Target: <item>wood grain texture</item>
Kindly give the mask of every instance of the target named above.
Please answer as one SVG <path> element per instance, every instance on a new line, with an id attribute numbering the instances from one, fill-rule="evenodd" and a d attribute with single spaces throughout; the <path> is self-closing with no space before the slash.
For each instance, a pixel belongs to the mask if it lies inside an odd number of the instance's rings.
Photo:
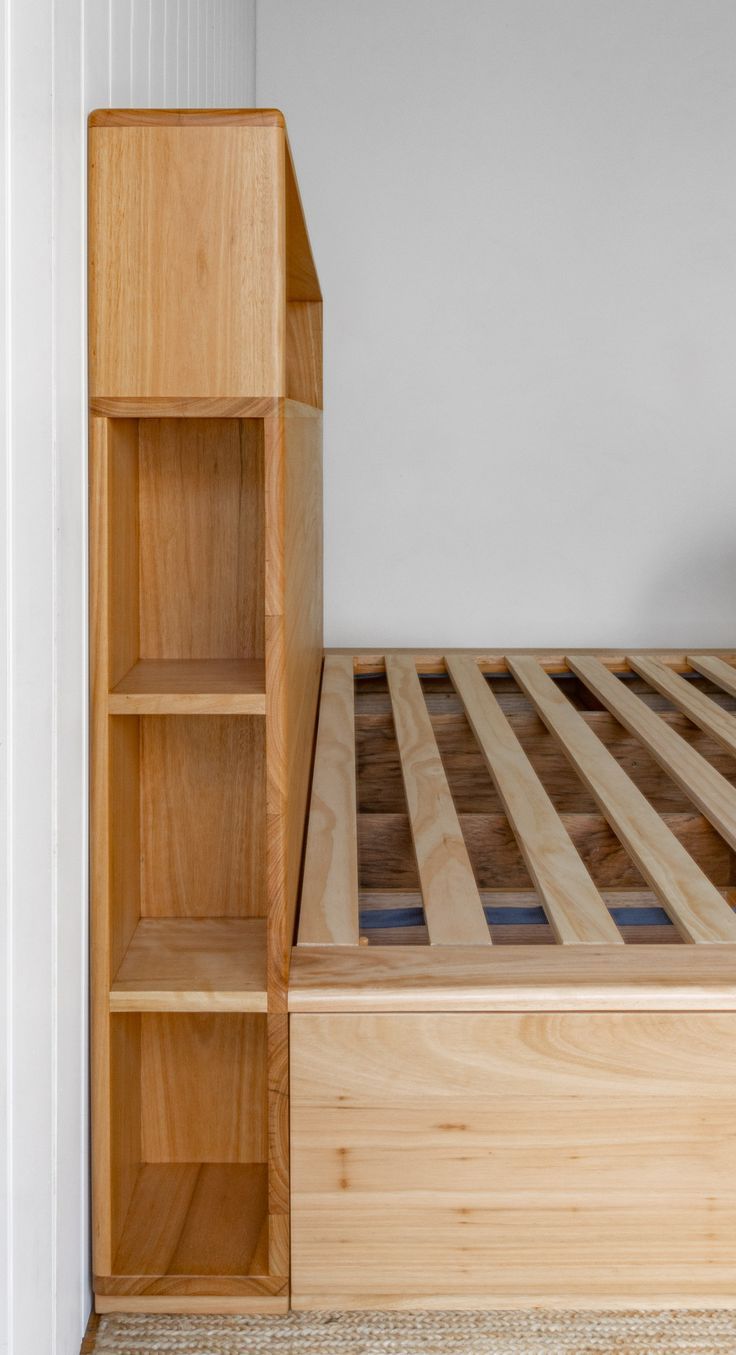
<path id="1" fill-rule="evenodd" d="M 269 396 L 247 397 L 174 397 L 96 396 L 90 400 L 90 409 L 93 414 L 103 415 L 113 419 L 164 418 L 243 418 L 258 419 L 278 413 L 284 397 Z"/>
<path id="2" fill-rule="evenodd" d="M 652 687 L 666 697 L 696 724 L 715 739 L 731 754 L 736 754 L 736 719 L 715 701 L 670 669 L 655 656 L 631 656 L 631 667 Z"/>
<path id="3" fill-rule="evenodd" d="M 676 734 L 651 710 L 613 675 L 609 673 L 593 658 L 578 657 L 571 659 L 571 667 L 619 721 L 642 742 L 652 755 L 709 819 L 732 847 L 736 847 L 736 787 L 727 781 L 712 765 Z"/>
<path id="4" fill-rule="evenodd" d="M 140 1170 L 123 1234 L 115 1257 L 114 1273 L 121 1277 L 140 1277 L 134 1289 L 131 1285 L 124 1292 L 147 1292 L 152 1277 L 177 1276 L 221 1277 L 258 1275 L 267 1273 L 266 1168 L 257 1164 L 145 1163 Z"/>
<path id="5" fill-rule="evenodd" d="M 322 303 L 311 301 L 288 301 L 286 309 L 286 394 L 290 398 L 310 406 L 322 408 L 323 373 L 322 350 Z"/>
<path id="6" fill-rule="evenodd" d="M 272 1011 L 285 1010 L 290 949 L 294 936 L 322 663 L 322 423 L 318 412 L 286 401 L 281 417 L 266 421 L 266 587 L 267 777 L 269 924 L 269 1000 Z"/>
<path id="7" fill-rule="evenodd" d="M 239 1314 L 284 1315 L 289 1311 L 288 1282 L 281 1278 L 279 1296 L 264 1296 L 252 1285 L 228 1277 L 220 1293 L 213 1297 L 211 1282 L 196 1281 L 197 1288 L 208 1288 L 208 1295 L 199 1297 L 188 1292 L 195 1286 L 190 1282 L 180 1283 L 167 1278 L 166 1289 L 174 1291 L 173 1296 L 122 1297 L 95 1294 L 96 1313 L 134 1312 L 185 1315 L 235 1315 Z M 234 1288 L 244 1291 L 244 1297 L 232 1297 Z M 270 1287 L 265 1282 L 263 1288 Z"/>
<path id="8" fill-rule="evenodd" d="M 352 661 L 347 657 L 329 656 L 324 664 L 300 906 L 299 944 L 336 944 L 349 945 L 358 943 L 358 876 L 354 703 L 354 685 Z"/>
<path id="9" fill-rule="evenodd" d="M 386 667 L 418 872 L 431 944 L 491 944 L 472 869 L 412 657 L 387 656 Z"/>
<path id="10" fill-rule="evenodd" d="M 227 109 L 205 108 L 201 109 L 103 108 L 91 111 L 88 118 L 88 127 L 155 126 L 159 125 L 182 127 L 241 125 L 246 126 L 272 126 L 285 128 L 284 115 L 277 109 Z"/>
<path id="11" fill-rule="evenodd" d="M 260 1015 L 240 1014 L 192 1015 L 158 1013 L 141 1015 L 141 1141 L 143 1162 L 208 1163 L 267 1162 L 266 1018 Z"/>
<path id="12" fill-rule="evenodd" d="M 447 661 L 448 671 L 463 701 L 469 722 L 479 743 L 530 874 L 556 936 L 561 943 L 623 944 L 621 936 L 550 800 L 484 678 L 473 660 L 450 656 Z"/>
<path id="13" fill-rule="evenodd" d="M 699 869 L 650 804 L 580 718 L 571 704 L 532 657 L 521 656 L 508 661 L 513 675 L 533 702 L 546 725 L 559 740 L 564 752 L 588 787 L 644 877 L 655 891 L 678 929 L 689 941 L 716 944 L 736 940 L 736 919 L 707 877 Z"/>
<path id="14" fill-rule="evenodd" d="M 266 919 L 212 918 L 143 918 L 138 924 L 110 989 L 110 1011 L 150 1011 L 195 1012 L 201 1011 L 266 1012 Z"/>
<path id="15" fill-rule="evenodd" d="M 703 949 L 684 946 L 565 947 L 559 946 L 447 947 L 437 948 L 410 946 L 296 948 L 293 954 L 288 1006 L 292 1012 L 409 1011 L 488 1011 L 615 1010 L 736 1011 L 736 946 Z"/>
<path id="16" fill-rule="evenodd" d="M 264 871 L 264 722 L 257 717 L 141 716 L 141 917 L 262 917 L 266 911 Z M 223 831 L 226 824 L 232 825 L 233 831 Z"/>
<path id="17" fill-rule="evenodd" d="M 736 697 L 736 668 L 729 658 L 694 653 L 688 656 L 688 662 L 691 667 L 712 681 L 724 691 Z"/>
<path id="18" fill-rule="evenodd" d="M 265 688 L 265 667 L 263 659 L 234 659 L 176 660 L 138 660 L 116 685 L 108 698 L 108 711 L 112 714 L 199 714 L 264 715 L 266 707 Z"/>
<path id="19" fill-rule="evenodd" d="M 185 397 L 284 395 L 285 220 L 284 199 L 285 143 L 283 127 L 228 124 L 179 126 L 145 120 L 147 124 L 90 128 L 89 186 L 90 396 Z"/>
<path id="20" fill-rule="evenodd" d="M 318 1300 L 369 1306 L 389 1295 L 399 1303 L 469 1302 L 567 1303 L 672 1299 L 696 1305 L 706 1296 L 736 1299 L 734 1151 L 730 1129 L 734 1113 L 736 1013 L 576 1013 L 495 1015 L 367 1014 L 296 1016 L 292 1019 L 293 1294 L 297 1307 Z"/>
<path id="21" fill-rule="evenodd" d="M 146 659 L 242 659 L 264 656 L 263 574 L 264 570 L 263 446 L 261 421 L 224 419 L 190 420 L 149 419 L 140 421 L 140 656 Z"/>

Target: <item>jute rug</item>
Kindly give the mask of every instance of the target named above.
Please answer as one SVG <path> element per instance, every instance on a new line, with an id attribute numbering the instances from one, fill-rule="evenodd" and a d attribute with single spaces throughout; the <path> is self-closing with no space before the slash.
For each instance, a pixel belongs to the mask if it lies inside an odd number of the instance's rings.
<path id="1" fill-rule="evenodd" d="M 295 1314 L 284 1317 L 157 1317 L 126 1315 L 100 1318 L 94 1355 L 154 1355 L 155 1351 L 178 1355 L 736 1355 L 736 1312 L 590 1314 L 526 1311 L 514 1312 Z"/>

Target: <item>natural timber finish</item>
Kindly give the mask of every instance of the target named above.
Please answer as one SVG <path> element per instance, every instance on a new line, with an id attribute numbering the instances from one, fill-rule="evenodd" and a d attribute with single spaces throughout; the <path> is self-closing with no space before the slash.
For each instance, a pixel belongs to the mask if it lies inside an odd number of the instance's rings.
<path id="1" fill-rule="evenodd" d="M 557 940 L 567 944 L 623 944 L 623 940 L 590 876 L 586 870 L 549 797 L 475 662 L 467 657 L 449 655 L 447 662 L 448 672 L 463 702 L 468 720 L 480 747 Z"/>
<path id="2" fill-rule="evenodd" d="M 696 671 L 709 679 L 724 691 L 736 697 L 736 667 L 733 662 L 721 657 L 698 654 L 691 654 L 688 658 L 689 665 Z"/>
<path id="3" fill-rule="evenodd" d="M 606 671 L 594 657 L 571 658 L 570 667 L 622 724 L 640 739 L 643 745 L 711 821 L 732 848 L 736 848 L 736 788 L 680 736 L 671 729 L 614 675 Z M 715 719 L 720 708 L 714 705 Z"/>
<path id="4" fill-rule="evenodd" d="M 98 1311 L 284 1312 L 289 1285 L 288 1023 L 286 999 L 322 660 L 322 301 L 282 116 L 273 110 L 102 110 L 89 118 L 90 523 L 92 718 L 92 1084 L 95 1301 Z"/>
<path id="5" fill-rule="evenodd" d="M 532 701 L 544 723 L 558 739 L 564 751 L 644 876 L 659 897 L 676 926 L 688 940 L 700 942 L 736 942 L 736 919 L 709 879 L 705 876 L 606 748 L 599 742 L 566 697 L 534 659 L 522 656 L 508 660 L 511 672 Z M 588 680 L 596 660 L 570 659 L 571 666 Z M 613 683 L 618 681 L 601 667 L 599 671 Z M 601 695 L 602 682 L 595 685 Z"/>
<path id="6" fill-rule="evenodd" d="M 736 1106 L 736 1012 L 732 1011 L 395 1012 L 298 1013 L 292 1017 L 292 1301 L 295 1308 L 613 1306 L 709 1307 L 736 1304 L 736 1191 L 732 1129 Z"/>
<path id="7" fill-rule="evenodd" d="M 308 830 L 298 938 L 300 945 L 357 945 L 359 937 L 357 830 L 353 664 L 348 657 L 328 656 L 324 664 Z"/>
<path id="8" fill-rule="evenodd" d="M 386 668 L 415 854 L 429 936 L 432 945 L 491 944 L 472 868 L 412 656 L 391 655 L 387 658 Z"/>
<path id="9" fill-rule="evenodd" d="M 653 688 L 667 698 L 693 722 L 719 742 L 730 753 L 736 756 L 736 718 L 707 695 L 670 669 L 659 659 L 649 656 L 632 656 L 630 661 L 633 671 L 639 674 Z"/>

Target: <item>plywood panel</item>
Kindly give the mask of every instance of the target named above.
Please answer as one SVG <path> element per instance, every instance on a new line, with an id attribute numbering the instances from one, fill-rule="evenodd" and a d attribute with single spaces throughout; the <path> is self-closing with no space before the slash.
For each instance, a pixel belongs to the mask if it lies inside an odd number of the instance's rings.
<path id="1" fill-rule="evenodd" d="M 141 716 L 141 808 L 142 886 L 141 915 L 145 917 L 256 917 L 265 915 L 263 804 L 264 772 L 264 723 L 259 717 L 195 716 Z"/>
<path id="2" fill-rule="evenodd" d="M 187 125 L 93 127 L 90 132 L 90 380 L 92 396 L 251 396 L 284 394 L 283 327 L 285 293 L 284 132 L 280 126 Z"/>
<path id="3" fill-rule="evenodd" d="M 736 1143 L 729 1127 L 736 1112 L 736 1013 L 618 1013 L 295 1016 L 292 1020 L 292 1162 L 293 1290 L 296 1305 L 407 1303 L 495 1303 L 636 1301 L 638 1296 L 668 1304 L 718 1297 L 736 1299 Z"/>
<path id="4" fill-rule="evenodd" d="M 263 581 L 264 559 L 263 520 L 263 449 L 261 421 L 225 419 L 141 419 L 140 423 L 140 655 L 148 659 L 200 659 L 257 657 L 264 654 Z"/>
<path id="5" fill-rule="evenodd" d="M 267 1158 L 266 1052 L 266 1020 L 263 1016 L 234 1014 L 201 1015 L 159 1013 L 141 1015 L 142 1042 L 141 1089 L 142 1157 L 144 1162 L 265 1162 Z"/>

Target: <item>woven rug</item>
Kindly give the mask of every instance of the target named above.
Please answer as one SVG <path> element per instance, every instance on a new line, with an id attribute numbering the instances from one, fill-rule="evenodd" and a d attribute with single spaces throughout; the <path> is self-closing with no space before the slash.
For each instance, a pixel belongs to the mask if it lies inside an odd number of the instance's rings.
<path id="1" fill-rule="evenodd" d="M 178 1355 L 736 1355 L 736 1312 L 595 1313 L 513 1312 L 294 1314 L 284 1317 L 187 1317 L 124 1315 L 100 1318 L 94 1355 L 154 1355 L 154 1351 Z"/>

